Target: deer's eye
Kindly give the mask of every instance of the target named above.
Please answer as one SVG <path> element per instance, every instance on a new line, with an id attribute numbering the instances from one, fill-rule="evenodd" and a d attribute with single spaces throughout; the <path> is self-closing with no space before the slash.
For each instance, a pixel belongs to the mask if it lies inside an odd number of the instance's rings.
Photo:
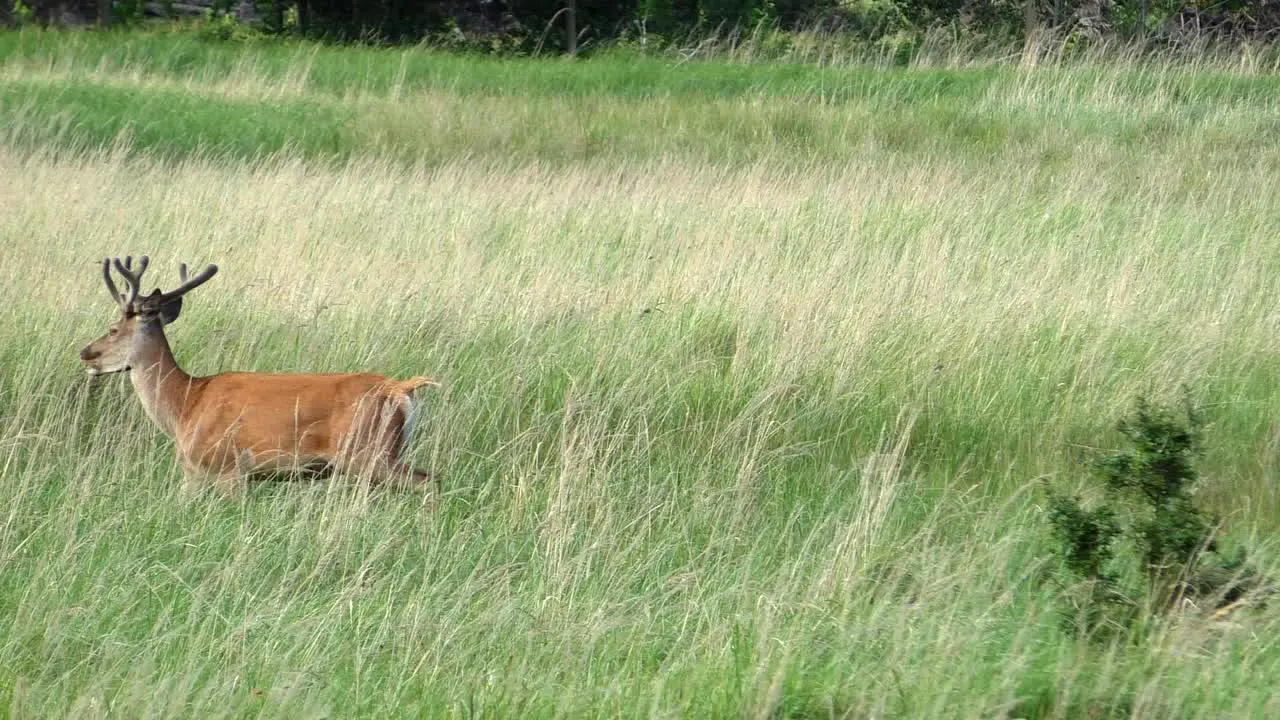
<path id="1" fill-rule="evenodd" d="M 119 330 L 118 328 L 114 327 L 113 327 L 109 329 L 109 335 L 114 335 L 118 334 Z"/>

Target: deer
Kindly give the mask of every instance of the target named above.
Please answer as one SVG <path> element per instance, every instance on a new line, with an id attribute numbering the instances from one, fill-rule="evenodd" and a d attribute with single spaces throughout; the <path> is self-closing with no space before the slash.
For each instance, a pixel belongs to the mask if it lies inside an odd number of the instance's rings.
<path id="1" fill-rule="evenodd" d="M 213 263 L 191 278 L 184 263 L 179 267 L 180 286 L 165 293 L 158 288 L 143 296 L 142 279 L 150 259 L 141 255 L 136 270 L 131 257 L 103 259 L 102 272 L 107 290 L 119 307 L 120 318 L 79 353 L 90 377 L 126 371 L 148 418 L 173 441 L 182 469 L 184 487 L 196 489 L 210 485 L 233 497 L 242 494 L 251 475 L 297 471 L 331 470 L 369 480 L 370 486 L 386 484 L 430 489 L 434 476 L 404 463 L 401 459 L 419 406 L 413 392 L 425 387 L 439 387 L 438 381 L 421 376 L 399 381 L 374 373 L 330 374 L 227 372 L 200 378 L 187 373 L 176 362 L 164 329 L 180 317 L 184 296 L 213 278 L 219 269 Z M 112 278 L 112 267 L 125 283 L 127 292 L 121 293 Z"/>

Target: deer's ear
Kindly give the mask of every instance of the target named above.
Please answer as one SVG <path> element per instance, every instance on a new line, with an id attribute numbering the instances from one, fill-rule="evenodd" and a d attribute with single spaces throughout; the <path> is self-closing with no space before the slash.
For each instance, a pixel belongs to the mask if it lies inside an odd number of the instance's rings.
<path id="1" fill-rule="evenodd" d="M 160 306 L 159 311 L 161 321 L 165 326 L 179 318 L 183 303 L 182 297 L 179 297 L 174 299 L 166 301 Z"/>
<path id="2" fill-rule="evenodd" d="M 157 289 L 150 295 L 139 302 L 139 315 L 158 316 L 163 325 L 167 325 L 173 322 L 179 317 L 182 307 L 182 297 L 164 298 L 161 292 Z"/>

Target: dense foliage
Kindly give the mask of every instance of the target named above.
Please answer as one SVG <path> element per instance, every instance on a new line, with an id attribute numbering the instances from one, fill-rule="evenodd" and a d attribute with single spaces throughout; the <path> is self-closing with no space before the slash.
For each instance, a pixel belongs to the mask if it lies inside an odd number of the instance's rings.
<path id="1" fill-rule="evenodd" d="M 1280 31 L 1280 0 L 622 0 L 352 0 L 192 0 L 180 3 L 174 0 L 20 0 L 0 3 L 0 24 L 14 17 L 47 23 L 135 21 L 148 16 L 231 15 L 274 33 L 293 33 L 336 40 L 413 42 L 425 39 L 475 48 L 522 51 L 536 48 L 571 50 L 605 42 L 638 40 L 661 45 L 693 37 L 753 32 L 760 28 L 827 33 L 865 40 L 905 39 L 941 25 L 989 39 L 1017 38 L 1047 27 L 1087 37 L 1143 37 L 1176 42 L 1192 36 L 1235 41 L 1270 40 Z"/>

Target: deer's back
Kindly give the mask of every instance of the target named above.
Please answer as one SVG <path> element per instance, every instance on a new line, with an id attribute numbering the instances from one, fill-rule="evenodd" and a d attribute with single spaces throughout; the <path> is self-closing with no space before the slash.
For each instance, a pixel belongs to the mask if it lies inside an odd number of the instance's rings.
<path id="1" fill-rule="evenodd" d="M 331 457 L 363 400 L 378 402 L 396 393 L 397 383 L 379 374 L 290 374 L 232 372 L 194 380 L 192 390 L 197 396 L 187 407 L 181 423 L 187 434 L 204 437 L 206 442 L 216 441 L 218 437 L 233 437 L 237 447 L 260 453 L 277 451 L 305 459 Z"/>

